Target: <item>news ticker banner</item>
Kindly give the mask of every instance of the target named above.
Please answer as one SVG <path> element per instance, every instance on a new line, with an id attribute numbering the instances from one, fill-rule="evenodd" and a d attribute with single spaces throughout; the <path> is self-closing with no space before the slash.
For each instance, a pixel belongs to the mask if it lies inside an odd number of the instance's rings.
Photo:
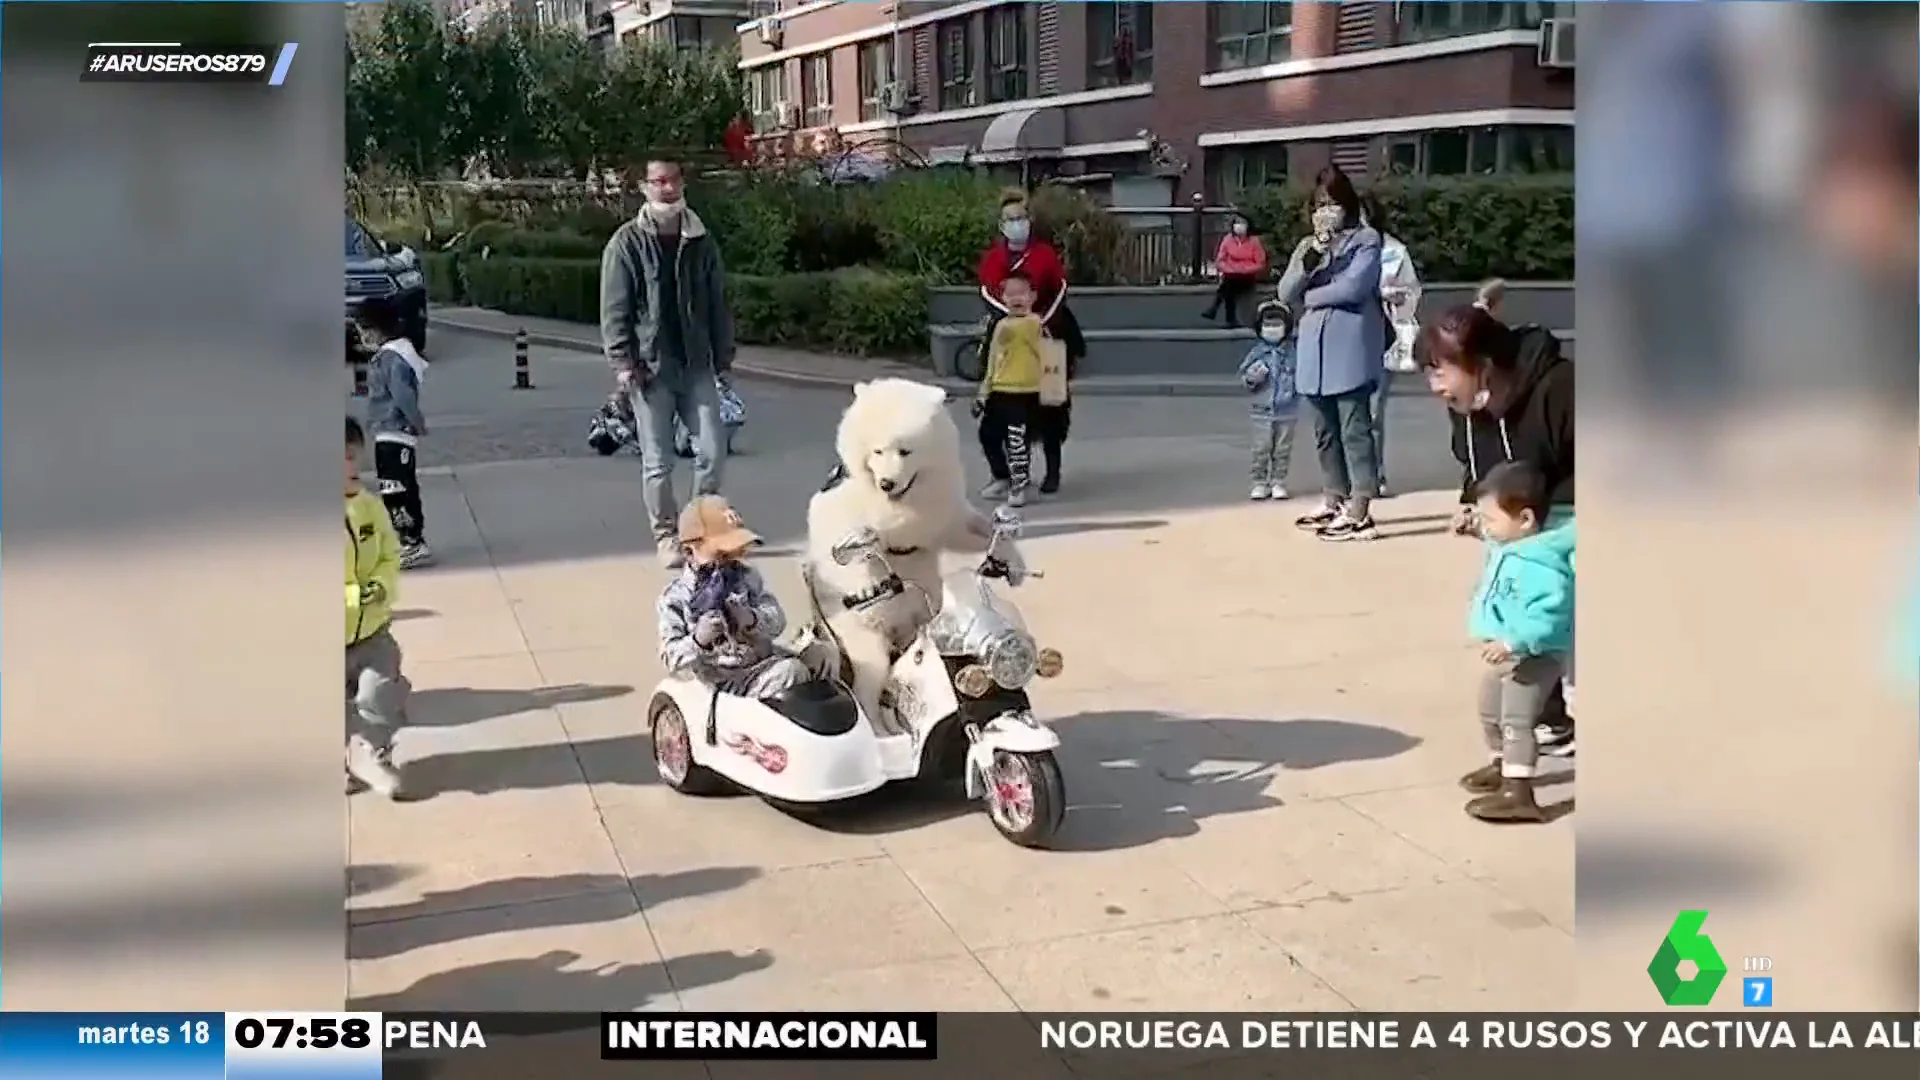
<path id="1" fill-rule="evenodd" d="M 252 46 L 204 46 L 173 42 L 123 42 L 88 44 L 80 76 L 82 82 L 133 82 L 254 83 L 277 87 L 285 85 L 298 49 L 298 43 Z"/>
<path id="2" fill-rule="evenodd" d="M 1743 1066 L 1775 1063 L 1804 1072 L 1819 1055 L 1824 1078 L 1900 1076 L 1910 1080 L 1920 1059 L 1920 1016 L 1849 1014 L 1706 1014 L 1673 1011 L 1641 1014 L 1090 1014 L 776 1013 L 430 1014 L 367 1013 L 0 1013 L 0 1076 L 10 1080 L 107 1080 L 120 1077 L 165 1080 L 365 1080 L 413 1073 L 408 1066 L 432 1061 L 434 1076 L 456 1077 L 507 1061 L 517 1043 L 540 1037 L 543 1055 L 581 1061 L 979 1061 L 1018 1065 L 1022 1060 L 1128 1058 L 1252 1058 L 1322 1066 L 1371 1059 L 1384 1067 L 1414 1059 L 1502 1073 L 1501 1062 L 1534 1079 L 1542 1066 L 1596 1063 L 1654 1071 L 1696 1069 L 1709 1058 Z"/>

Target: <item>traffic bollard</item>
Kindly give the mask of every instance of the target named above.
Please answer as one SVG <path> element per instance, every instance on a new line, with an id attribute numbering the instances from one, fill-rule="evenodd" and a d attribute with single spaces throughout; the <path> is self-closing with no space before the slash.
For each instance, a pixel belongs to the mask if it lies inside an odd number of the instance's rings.
<path id="1" fill-rule="evenodd" d="M 516 332 L 514 348 L 514 377 L 513 390 L 526 390 L 534 388 L 530 380 L 528 335 L 524 328 Z"/>

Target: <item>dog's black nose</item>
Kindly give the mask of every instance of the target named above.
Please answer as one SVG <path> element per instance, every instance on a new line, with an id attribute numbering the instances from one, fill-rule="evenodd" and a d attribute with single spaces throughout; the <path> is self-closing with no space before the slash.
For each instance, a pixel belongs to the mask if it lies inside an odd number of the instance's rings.
<path id="1" fill-rule="evenodd" d="M 877 485 L 883 493 L 891 493 L 898 486 L 897 481 L 890 479 L 878 479 Z"/>

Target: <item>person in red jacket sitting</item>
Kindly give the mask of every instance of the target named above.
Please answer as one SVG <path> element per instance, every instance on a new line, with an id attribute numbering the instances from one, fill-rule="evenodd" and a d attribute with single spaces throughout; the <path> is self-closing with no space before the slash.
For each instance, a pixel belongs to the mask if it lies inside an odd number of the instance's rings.
<path id="1" fill-rule="evenodd" d="M 1239 327 L 1239 307 L 1241 300 L 1253 292 L 1259 279 L 1267 270 L 1268 256 L 1259 238 L 1252 233 L 1249 222 L 1243 217 L 1235 215 L 1230 232 L 1221 240 L 1213 260 L 1220 279 L 1212 301 L 1203 316 L 1213 320 L 1224 306 L 1228 327 Z"/>
<path id="2" fill-rule="evenodd" d="M 1007 312 L 1000 295 L 1008 275 L 1017 270 L 1032 284 L 1035 296 L 1034 310 L 1039 313 L 1048 334 L 1065 345 L 1069 381 L 1077 375 L 1078 364 L 1086 350 L 1084 335 L 1065 301 L 1068 289 L 1064 264 L 1055 247 L 1034 235 L 1026 192 L 1011 189 L 1002 196 L 1000 208 L 1000 236 L 984 253 L 978 271 L 981 294 L 991 313 L 987 340 L 991 340 L 992 325 Z M 1071 400 L 1058 406 L 1037 406 L 1032 427 L 1044 453 L 1045 471 L 1039 491 L 1047 496 L 1056 493 L 1060 488 L 1062 449 L 1070 428 Z M 982 496 L 994 500 L 1005 496 L 1008 477 L 995 477 Z M 994 460 L 994 451 L 987 449 L 988 460 Z"/>

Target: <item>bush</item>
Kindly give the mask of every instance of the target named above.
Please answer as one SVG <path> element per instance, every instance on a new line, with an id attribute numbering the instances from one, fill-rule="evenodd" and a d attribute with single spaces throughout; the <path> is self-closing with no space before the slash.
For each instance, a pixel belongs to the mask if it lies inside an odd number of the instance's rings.
<path id="1" fill-rule="evenodd" d="M 1127 229 L 1115 215 L 1109 213 L 1079 190 L 1051 185 L 1041 187 L 1032 193 L 1029 207 L 1036 230 L 1058 248 L 1065 263 L 1070 281 L 1075 284 L 1104 284 L 1117 280 Z"/>
<path id="2" fill-rule="evenodd" d="M 498 256 L 486 259 L 470 258 L 463 265 L 468 303 L 515 314 L 592 323 L 599 322 L 599 260 Z"/>
<path id="3" fill-rule="evenodd" d="M 457 254 L 444 252 L 419 252 L 421 265 L 426 278 L 430 302 L 437 304 L 465 304 L 465 287 L 461 275 L 460 258 Z"/>
<path id="4" fill-rule="evenodd" d="M 887 268 L 941 282 L 972 281 L 983 250 L 996 238 L 995 209 L 1002 186 L 983 176 L 962 172 L 936 169 L 893 176 L 881 183 L 873 201 L 874 222 Z"/>
<path id="5" fill-rule="evenodd" d="M 1430 281 L 1471 281 L 1496 276 L 1520 280 L 1571 280 L 1574 275 L 1574 188 L 1571 176 L 1462 178 L 1378 182 L 1369 191 L 1381 202 L 1389 230 L 1407 246 L 1423 279 Z M 1298 187 L 1267 187 L 1243 197 L 1239 204 L 1256 230 L 1271 238 L 1276 260 L 1284 258 L 1306 230 L 1308 192 Z"/>
<path id="6" fill-rule="evenodd" d="M 747 176 L 702 180 L 690 186 L 686 199 L 713 235 L 728 272 L 740 274 L 777 275 L 790 269 L 790 254 L 794 233 L 794 217 L 784 179 Z"/>
<path id="7" fill-rule="evenodd" d="M 927 329 L 926 282 L 920 278 L 859 268 L 809 274 L 761 275 L 729 273 L 729 299 L 739 343 L 816 349 L 860 355 L 916 355 L 924 353 Z M 463 261 L 467 303 L 511 313 L 597 324 L 599 316 L 599 260 L 499 256 Z"/>
<path id="8" fill-rule="evenodd" d="M 536 230 L 518 227 L 504 222 L 488 222 L 475 227 L 462 238 L 459 247 L 469 258 L 479 258 L 484 251 L 491 257 L 501 256 L 546 258 L 599 259 L 609 235 L 598 237 L 570 232 Z"/>

